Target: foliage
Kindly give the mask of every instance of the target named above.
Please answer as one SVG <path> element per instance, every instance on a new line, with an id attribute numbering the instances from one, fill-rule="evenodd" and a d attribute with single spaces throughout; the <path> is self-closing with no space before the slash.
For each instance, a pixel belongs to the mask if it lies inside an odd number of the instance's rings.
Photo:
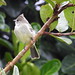
<path id="1" fill-rule="evenodd" d="M 40 16 L 43 22 L 45 23 L 53 14 L 53 9 L 51 5 L 50 4 L 46 4 L 46 5 L 41 6 L 40 12 Z M 56 27 L 57 23 L 57 21 L 56 21 L 52 23 L 50 27 L 50 31 L 51 31 Z M 44 15 L 46 16 L 43 16 Z"/>
<path id="2" fill-rule="evenodd" d="M 69 1 L 67 0 L 51 0 L 54 1 L 58 4 L 59 4 L 65 1 Z"/>
<path id="3" fill-rule="evenodd" d="M 2 5 L 6 5 L 6 2 L 4 0 L 0 0 L 0 7 Z"/>
<path id="4" fill-rule="evenodd" d="M 68 8 L 64 10 L 65 16 L 68 21 L 69 25 L 72 29 L 72 31 L 75 30 L 75 13 L 72 12 L 75 12 L 75 7 L 71 7 L 69 8 Z M 68 17 L 68 15 L 69 15 L 69 16 Z M 71 16 L 70 17 L 70 15 L 71 15 Z"/>
<path id="5" fill-rule="evenodd" d="M 56 60 L 49 61 L 45 64 L 43 66 L 41 69 L 41 75 L 52 75 L 59 71 L 59 70 L 61 66 L 61 65 L 60 61 L 55 59 Z"/>
<path id="6" fill-rule="evenodd" d="M 62 65 L 62 71 L 65 73 L 71 74 L 75 74 L 75 70 L 74 72 L 75 66 L 75 59 L 74 61 L 75 55 L 73 54 L 69 54 L 71 55 L 67 55 L 63 60 L 62 63 L 63 67 Z M 67 61 L 68 61 L 68 62 L 67 63 Z"/>
<path id="7" fill-rule="evenodd" d="M 26 64 L 23 69 L 21 73 L 23 75 L 36 75 L 34 74 L 39 75 L 40 75 L 40 71 L 37 66 L 36 67 L 33 63 L 29 62 L 27 63 Z"/>
<path id="8" fill-rule="evenodd" d="M 24 13 L 25 15 L 25 16 L 31 24 L 35 31 L 38 32 L 41 28 L 41 24 L 45 23 L 49 18 L 51 18 L 54 12 L 54 8 L 56 4 L 61 5 L 61 7 L 68 3 L 64 1 L 69 1 L 69 3 L 74 3 L 75 5 L 75 0 L 44 0 L 47 1 L 43 4 L 45 5 L 41 4 L 40 4 L 36 6 L 35 5 L 36 1 L 34 0 L 19 0 L 15 2 L 16 1 L 10 0 L 6 0 L 6 2 L 3 0 L 1 0 L 0 3 L 0 9 L 3 11 L 0 11 L 0 66 L 5 67 L 5 65 L 13 59 L 25 46 L 25 44 L 21 43 L 16 37 L 13 32 L 14 24 L 13 19 L 17 17 L 20 13 Z M 12 71 L 11 71 L 7 74 L 12 75 L 12 74 L 15 75 L 75 75 L 75 44 L 75 35 L 71 36 L 64 36 L 60 37 L 52 35 L 43 35 L 36 43 L 36 45 L 40 53 L 41 58 L 38 60 L 31 60 L 30 55 L 30 51 L 27 52 L 16 64 L 13 69 L 13 74 Z M 72 33 L 75 29 L 75 7 L 70 7 L 66 9 L 63 12 L 58 15 L 59 19 L 52 23 L 48 30 L 45 31 L 56 32 L 68 32 L 72 31 Z M 37 6 L 39 6 L 42 5 L 40 9 L 40 12 L 37 12 L 35 9 Z M 2 68 L 1 70 L 3 75 L 6 75 Z M 28 4 L 25 2 L 28 1 Z M 41 21 L 40 19 L 41 17 Z M 40 13 L 40 16 L 39 14 Z"/>

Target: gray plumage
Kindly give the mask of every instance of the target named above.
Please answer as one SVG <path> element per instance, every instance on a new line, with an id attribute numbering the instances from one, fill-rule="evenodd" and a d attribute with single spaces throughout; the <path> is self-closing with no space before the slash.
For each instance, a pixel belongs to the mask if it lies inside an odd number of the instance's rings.
<path id="1" fill-rule="evenodd" d="M 16 17 L 18 18 L 13 21 L 15 21 L 15 25 L 14 32 L 17 38 L 22 42 L 26 44 L 28 44 L 32 39 L 35 35 L 35 32 L 29 23 L 26 19 L 22 13 L 19 17 Z M 31 57 L 34 58 L 39 58 L 39 54 L 38 53 L 35 49 L 34 44 L 30 49 L 31 53 Z"/>

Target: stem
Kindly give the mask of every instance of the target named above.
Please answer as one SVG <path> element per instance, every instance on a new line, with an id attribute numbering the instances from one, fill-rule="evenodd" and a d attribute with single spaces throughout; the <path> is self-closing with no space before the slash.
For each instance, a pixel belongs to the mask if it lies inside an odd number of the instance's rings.
<path id="1" fill-rule="evenodd" d="M 71 35 L 75 35 L 75 32 L 65 33 L 53 33 L 49 32 L 45 32 L 42 34 L 50 35 L 61 36 L 66 36 Z"/>

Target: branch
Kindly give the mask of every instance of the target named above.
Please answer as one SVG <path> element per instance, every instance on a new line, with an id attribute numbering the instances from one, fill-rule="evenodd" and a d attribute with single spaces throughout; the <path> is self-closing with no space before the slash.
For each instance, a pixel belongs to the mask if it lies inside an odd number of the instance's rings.
<path id="1" fill-rule="evenodd" d="M 71 7 L 75 6 L 75 4 L 69 3 L 68 4 L 62 7 L 58 12 L 58 15 L 60 13 L 65 9 L 69 7 Z"/>
<path id="2" fill-rule="evenodd" d="M 55 8 L 54 9 L 54 13 L 53 11 L 54 15 L 58 15 L 59 14 L 65 9 L 69 7 L 71 7 L 75 6 L 75 4 L 69 3 L 67 4 L 66 5 L 62 7 L 56 4 Z"/>
<path id="3" fill-rule="evenodd" d="M 33 39 L 34 40 L 30 42 L 25 48 L 25 49 L 18 53 L 18 55 L 7 65 L 4 69 L 5 72 L 7 72 L 18 62 L 21 58 L 29 49 L 37 40 L 42 34 L 43 36 L 44 31 L 50 26 L 53 21 L 54 23 L 54 20 L 56 20 L 58 16 L 59 13 L 63 10 L 64 10 L 64 7 L 62 7 L 60 11 L 56 14 L 53 14 L 53 15 L 43 26 L 38 32 Z M 66 8 L 68 7 L 70 6 L 66 6 Z M 73 5 L 72 4 L 72 6 L 73 6 Z M 1 72 L 0 74 L 1 75 Z"/>
<path id="4" fill-rule="evenodd" d="M 45 32 L 42 34 L 50 35 L 61 36 L 66 36 L 71 35 L 75 35 L 75 32 L 65 33 L 55 33 L 49 32 Z"/>

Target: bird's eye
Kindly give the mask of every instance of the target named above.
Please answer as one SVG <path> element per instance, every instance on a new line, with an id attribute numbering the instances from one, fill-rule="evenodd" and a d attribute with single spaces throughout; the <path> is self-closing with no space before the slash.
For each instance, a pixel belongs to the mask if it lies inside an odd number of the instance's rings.
<path id="1" fill-rule="evenodd" d="M 16 20 L 19 21 L 19 19 Z"/>

